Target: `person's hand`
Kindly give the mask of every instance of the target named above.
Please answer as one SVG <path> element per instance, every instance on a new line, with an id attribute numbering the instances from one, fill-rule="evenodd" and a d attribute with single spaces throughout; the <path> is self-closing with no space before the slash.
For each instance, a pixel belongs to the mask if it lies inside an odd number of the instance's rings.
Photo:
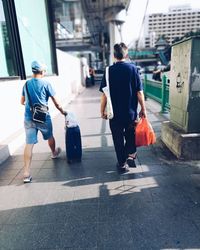
<path id="1" fill-rule="evenodd" d="M 142 118 L 142 117 L 145 118 L 147 117 L 146 110 L 147 109 L 142 108 L 144 109 L 141 109 L 139 113 L 139 117 Z"/>
<path id="2" fill-rule="evenodd" d="M 101 114 L 101 118 L 103 119 L 107 119 L 107 114 L 105 112 Z"/>

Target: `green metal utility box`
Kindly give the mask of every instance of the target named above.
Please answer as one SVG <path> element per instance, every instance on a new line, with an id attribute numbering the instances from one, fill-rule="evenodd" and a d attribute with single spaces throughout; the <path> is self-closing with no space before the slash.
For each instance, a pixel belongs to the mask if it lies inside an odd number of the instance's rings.
<path id="1" fill-rule="evenodd" d="M 192 37 L 181 41 L 172 46 L 171 66 L 170 81 L 170 119 L 171 123 L 175 125 L 183 131 L 187 133 L 200 133 L 200 37 Z"/>

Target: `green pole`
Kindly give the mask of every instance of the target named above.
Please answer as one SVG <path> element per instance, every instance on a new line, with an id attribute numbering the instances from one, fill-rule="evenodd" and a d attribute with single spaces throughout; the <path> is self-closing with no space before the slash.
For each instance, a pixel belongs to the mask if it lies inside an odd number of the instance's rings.
<path id="1" fill-rule="evenodd" d="M 147 99 L 147 90 L 146 85 L 147 87 L 147 76 L 145 73 L 144 78 L 144 95 L 146 101 Z"/>
<path id="2" fill-rule="evenodd" d="M 169 113 L 167 112 L 166 103 L 166 92 L 167 78 L 165 75 L 163 75 L 162 80 L 162 98 L 161 109 L 161 113 Z"/>

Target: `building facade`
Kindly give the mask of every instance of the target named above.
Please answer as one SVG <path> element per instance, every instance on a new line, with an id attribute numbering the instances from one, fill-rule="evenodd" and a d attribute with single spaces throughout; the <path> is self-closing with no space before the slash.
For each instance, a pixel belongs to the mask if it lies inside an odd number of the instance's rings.
<path id="1" fill-rule="evenodd" d="M 147 16 L 145 22 L 144 33 L 143 44 L 145 48 L 154 47 L 156 42 L 160 36 L 164 36 L 171 45 L 174 39 L 179 38 L 183 36 L 188 32 L 193 31 L 195 32 L 200 29 L 200 9 L 198 10 L 193 9 L 188 5 L 182 5 L 180 6 L 176 6 L 170 7 L 168 13 L 157 13 L 151 14 Z"/>

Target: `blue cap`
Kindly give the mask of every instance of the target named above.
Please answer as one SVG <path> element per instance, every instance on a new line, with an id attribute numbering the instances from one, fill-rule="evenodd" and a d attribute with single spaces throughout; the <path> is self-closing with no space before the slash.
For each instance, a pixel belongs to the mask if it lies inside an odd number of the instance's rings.
<path id="1" fill-rule="evenodd" d="M 46 71 L 47 67 L 46 65 L 37 61 L 33 61 L 31 65 L 32 69 L 32 72 L 35 73 L 39 72 Z"/>

